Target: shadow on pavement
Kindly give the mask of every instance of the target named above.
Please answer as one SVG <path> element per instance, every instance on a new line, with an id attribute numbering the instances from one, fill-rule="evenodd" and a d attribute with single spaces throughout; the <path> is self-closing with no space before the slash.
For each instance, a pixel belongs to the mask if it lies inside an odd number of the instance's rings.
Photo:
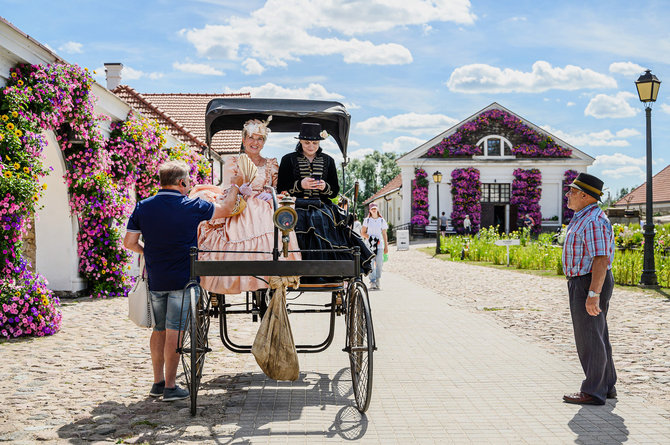
<path id="1" fill-rule="evenodd" d="M 622 417 L 612 412 L 617 404 L 617 400 L 610 400 L 603 406 L 583 405 L 573 418 L 567 424 L 577 436 L 574 442 L 581 445 L 602 444 L 622 444 L 628 440 L 629 432 Z"/>
<path id="2" fill-rule="evenodd" d="M 355 408 L 349 368 L 343 368 L 331 378 L 326 374 L 303 371 L 296 382 L 279 382 L 270 379 L 261 373 L 247 373 L 220 376 L 202 383 L 198 396 L 198 408 L 196 417 L 190 416 L 190 400 L 167 403 L 150 397 L 128 405 L 112 401 L 106 401 L 93 408 L 86 416 L 59 429 L 58 436 L 73 443 L 84 443 L 101 440 L 126 440 L 131 443 L 148 443 L 165 444 L 178 441 L 195 443 L 205 440 L 223 444 L 245 444 L 255 437 L 279 436 L 288 438 L 292 436 L 322 438 L 340 437 L 345 440 L 357 440 L 364 436 L 368 428 L 368 419 Z M 332 420 L 324 419 L 323 424 L 319 425 L 319 420 L 305 418 L 304 407 L 317 407 L 321 410 L 341 406 Z"/>

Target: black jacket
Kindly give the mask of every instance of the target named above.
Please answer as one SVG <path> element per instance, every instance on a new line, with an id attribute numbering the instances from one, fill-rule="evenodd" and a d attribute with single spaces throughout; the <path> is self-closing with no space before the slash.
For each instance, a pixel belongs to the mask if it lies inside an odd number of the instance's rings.
<path id="1" fill-rule="evenodd" d="M 279 169 L 278 176 L 277 191 L 282 192 L 287 191 L 292 196 L 300 198 L 329 200 L 337 196 L 339 192 L 339 184 L 337 176 L 336 164 L 332 157 L 324 153 L 319 149 L 314 159 L 311 163 L 302 153 L 296 152 L 290 153 L 282 157 Z M 323 190 L 304 190 L 299 183 L 304 179 L 313 175 L 320 175 L 322 179 L 326 182 L 326 188 Z"/>

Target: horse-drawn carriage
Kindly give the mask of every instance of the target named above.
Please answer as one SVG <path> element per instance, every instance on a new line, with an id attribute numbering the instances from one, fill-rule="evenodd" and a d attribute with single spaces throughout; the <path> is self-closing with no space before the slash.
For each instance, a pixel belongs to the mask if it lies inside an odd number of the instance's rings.
<path id="1" fill-rule="evenodd" d="M 296 344 L 297 353 L 316 353 L 326 350 L 333 342 L 336 316 L 344 316 L 346 332 L 343 350 L 349 355 L 354 398 L 359 411 L 364 412 L 369 406 L 372 388 L 373 352 L 376 348 L 367 288 L 363 283 L 359 248 L 350 248 L 350 259 L 316 260 L 307 259 L 299 261 L 284 259 L 288 254 L 288 234 L 296 225 L 297 215 L 289 200 L 278 201 L 272 189 L 274 212 L 274 248 L 268 252 L 252 252 L 267 255 L 267 260 L 211 261 L 199 259 L 200 253 L 218 253 L 192 248 L 190 264 L 191 278 L 184 291 L 183 304 L 189 306 L 183 337 L 178 348 L 190 393 L 191 415 L 196 413 L 198 391 L 203 371 L 206 354 L 210 351 L 208 337 L 211 318 L 219 317 L 220 338 L 227 349 L 239 353 L 251 353 L 252 346 L 239 344 L 231 340 L 228 329 L 228 315 L 249 314 L 254 322 L 263 317 L 275 290 L 265 289 L 246 293 L 245 302 L 238 303 L 222 294 L 209 294 L 199 287 L 197 278 L 203 276 L 274 276 L 283 277 L 292 276 L 325 278 L 326 283 L 289 288 L 287 292 L 317 292 L 330 295 L 330 300 L 316 306 L 310 305 L 302 306 L 293 299 L 286 306 L 290 314 L 328 313 L 330 322 L 328 336 L 319 344 Z M 346 160 L 347 145 L 350 117 L 341 103 L 327 101 L 270 99 L 214 99 L 208 105 L 206 113 L 207 139 L 208 145 L 217 132 L 225 130 L 239 130 L 245 121 L 252 119 L 265 119 L 270 115 L 274 116 L 269 126 L 273 132 L 298 132 L 303 122 L 317 122 L 334 138 Z"/>

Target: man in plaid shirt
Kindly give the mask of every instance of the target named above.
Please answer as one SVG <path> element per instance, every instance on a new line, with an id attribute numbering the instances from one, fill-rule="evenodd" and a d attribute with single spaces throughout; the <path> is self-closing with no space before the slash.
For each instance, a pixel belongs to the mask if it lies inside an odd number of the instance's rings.
<path id="1" fill-rule="evenodd" d="M 587 173 L 580 173 L 571 185 L 567 195 L 569 208 L 576 212 L 567 227 L 562 256 L 563 270 L 568 280 L 569 299 L 577 352 L 586 377 L 578 393 L 564 395 L 563 400 L 568 403 L 601 405 L 605 404 L 606 398 L 616 398 L 615 385 L 617 378 L 612 358 L 612 349 L 610 344 L 606 317 L 613 288 L 613 278 L 611 269 L 614 253 L 614 237 L 611 225 L 607 217 L 597 204 L 602 194 L 603 181 Z"/>

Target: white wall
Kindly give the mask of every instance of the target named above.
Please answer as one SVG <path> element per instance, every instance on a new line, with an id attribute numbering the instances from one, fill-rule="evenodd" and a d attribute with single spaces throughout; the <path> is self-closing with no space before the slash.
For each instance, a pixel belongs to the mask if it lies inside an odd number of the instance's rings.
<path id="1" fill-rule="evenodd" d="M 48 186 L 40 202 L 45 206 L 37 212 L 35 225 L 36 257 L 36 271 L 47 279 L 51 290 L 66 291 L 77 291 L 85 288 L 85 283 L 78 275 L 78 257 L 76 237 L 78 232 L 78 223 L 76 218 L 70 215 L 67 186 L 64 180 L 65 167 L 60 148 L 53 133 L 49 131 L 44 133 L 48 144 L 45 150 L 46 159 L 45 165 L 54 169 L 43 181 Z"/>

